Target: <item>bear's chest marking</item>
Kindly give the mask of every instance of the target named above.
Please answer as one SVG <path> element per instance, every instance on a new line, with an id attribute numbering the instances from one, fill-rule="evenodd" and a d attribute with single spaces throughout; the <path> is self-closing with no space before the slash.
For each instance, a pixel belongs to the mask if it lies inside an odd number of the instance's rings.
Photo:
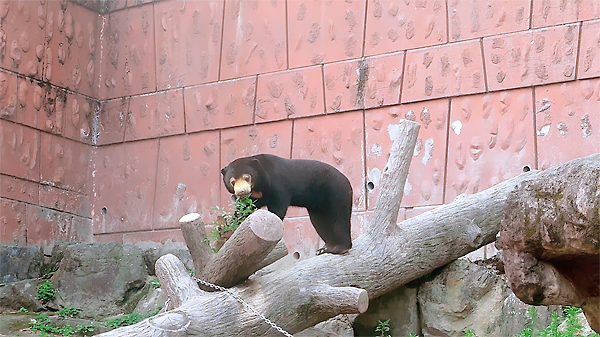
<path id="1" fill-rule="evenodd" d="M 251 196 L 253 198 L 258 199 L 262 198 L 263 194 L 261 191 L 252 191 Z"/>

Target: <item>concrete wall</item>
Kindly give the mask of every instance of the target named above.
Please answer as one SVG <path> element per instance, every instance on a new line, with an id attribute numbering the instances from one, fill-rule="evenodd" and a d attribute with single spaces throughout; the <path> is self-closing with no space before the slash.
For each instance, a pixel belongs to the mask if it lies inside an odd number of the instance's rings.
<path id="1" fill-rule="evenodd" d="M 227 206 L 228 197 L 220 178 L 219 169 L 238 156 L 267 152 L 290 158 L 312 158 L 333 164 L 348 176 L 354 188 L 353 236 L 359 236 L 366 228 L 379 191 L 379 177 L 387 159 L 393 125 L 404 117 L 422 124 L 399 220 L 452 201 L 458 194 L 477 192 L 522 172 L 523 168 L 541 169 L 600 150 L 600 2 L 592 0 L 375 0 L 140 1 L 82 1 L 83 6 L 64 1 L 11 1 L 1 26 L 7 37 L 0 61 L 1 130 L 1 242 L 35 242 L 59 239 L 65 225 L 54 218 L 71 217 L 70 231 L 89 230 L 94 240 L 124 242 L 182 240 L 177 221 L 185 212 L 200 211 L 208 222 L 215 218 L 214 206 Z M 320 243 L 303 209 L 289 210 L 284 235 L 289 249 L 310 256 Z M 35 90 L 21 88 L 36 86 L 39 79 L 45 98 L 41 109 Z M 52 99 L 53 93 L 65 93 L 66 105 Z M 40 221 L 41 209 L 56 216 Z M 12 54 L 21 54 L 23 61 L 16 65 Z"/>

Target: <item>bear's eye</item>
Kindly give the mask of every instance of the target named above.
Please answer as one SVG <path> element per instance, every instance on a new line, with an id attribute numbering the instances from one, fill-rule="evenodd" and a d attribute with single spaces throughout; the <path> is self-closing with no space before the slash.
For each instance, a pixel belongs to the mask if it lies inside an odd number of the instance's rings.
<path id="1" fill-rule="evenodd" d="M 232 186 L 236 185 L 235 184 L 235 178 L 232 177 L 230 180 L 231 187 Z"/>
<path id="2" fill-rule="evenodd" d="M 251 179 L 250 175 L 246 174 L 245 173 L 242 177 L 245 181 L 250 182 L 250 177 Z"/>

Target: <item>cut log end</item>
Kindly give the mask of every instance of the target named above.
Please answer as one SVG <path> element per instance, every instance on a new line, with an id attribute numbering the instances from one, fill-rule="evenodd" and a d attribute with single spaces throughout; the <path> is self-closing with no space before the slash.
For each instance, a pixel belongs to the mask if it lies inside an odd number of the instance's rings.
<path id="1" fill-rule="evenodd" d="M 180 224 L 192 222 L 200 218 L 200 214 L 196 213 L 190 213 L 181 217 L 179 221 Z"/>
<path id="2" fill-rule="evenodd" d="M 181 232 L 187 245 L 194 262 L 194 268 L 197 273 L 204 269 L 205 264 L 211 259 L 213 258 L 213 253 L 207 241 L 205 227 L 200 214 L 196 213 L 191 213 L 181 217 L 179 221 L 181 229 Z"/>
<path id="3" fill-rule="evenodd" d="M 316 308 L 322 312 L 334 315 L 339 313 L 348 314 L 356 314 L 363 313 L 368 309 L 369 301 L 369 296 L 367 291 L 363 289 L 354 287 L 332 287 L 328 285 L 312 286 L 313 302 Z"/>
<path id="4" fill-rule="evenodd" d="M 268 211 L 259 209 L 260 210 L 255 211 L 252 215 L 248 217 L 249 222 L 251 220 L 250 227 L 253 233 L 258 237 L 263 240 L 273 242 L 278 242 L 282 238 L 283 234 L 283 225 L 275 214 Z"/>
<path id="5" fill-rule="evenodd" d="M 255 272 L 262 262 L 269 254 L 281 239 L 283 234 L 283 222 L 274 214 L 264 210 L 257 210 L 246 218 L 225 243 L 221 249 L 209 260 L 199 274 L 199 278 L 212 283 L 225 287 L 230 287 L 242 282 Z M 208 291 L 210 289 L 202 288 Z"/>
<path id="6" fill-rule="evenodd" d="M 366 290 L 362 290 L 359 295 L 358 299 L 357 310 L 358 308 L 358 313 L 364 313 L 368 309 L 369 303 L 369 296 L 367 291 Z"/>

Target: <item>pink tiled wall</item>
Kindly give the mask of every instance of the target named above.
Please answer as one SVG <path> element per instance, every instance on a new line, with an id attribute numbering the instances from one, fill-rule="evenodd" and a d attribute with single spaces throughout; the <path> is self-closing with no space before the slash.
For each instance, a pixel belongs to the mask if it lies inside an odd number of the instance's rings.
<path id="1" fill-rule="evenodd" d="M 177 219 L 187 212 L 200 212 L 208 222 L 215 218 L 214 206 L 227 207 L 229 198 L 220 181 L 220 168 L 239 156 L 270 152 L 287 158 L 313 158 L 333 164 L 348 176 L 354 188 L 353 237 L 362 235 L 375 208 L 382 171 L 391 147 L 390 137 L 399 119 L 409 119 L 422 124 L 398 220 L 449 202 L 462 193 L 475 193 L 516 175 L 525 167 L 544 169 L 571 159 L 600 151 L 600 2 L 593 0 L 350 0 L 92 1 L 30 1 L 0 0 L 0 199 L 0 242 L 35 244 L 67 239 L 128 242 L 182 240 Z M 303 209 L 292 209 L 284 223 L 288 249 L 310 255 L 320 243 Z"/>
<path id="2" fill-rule="evenodd" d="M 94 121 L 100 108 L 98 97 L 100 73 L 100 15 L 86 8 L 64 1 L 33 0 L 29 1 L 0 0 L 0 243 L 12 243 L 44 246 L 47 253 L 55 241 L 93 241 L 91 211 L 93 182 L 89 171 L 96 130 Z"/>

